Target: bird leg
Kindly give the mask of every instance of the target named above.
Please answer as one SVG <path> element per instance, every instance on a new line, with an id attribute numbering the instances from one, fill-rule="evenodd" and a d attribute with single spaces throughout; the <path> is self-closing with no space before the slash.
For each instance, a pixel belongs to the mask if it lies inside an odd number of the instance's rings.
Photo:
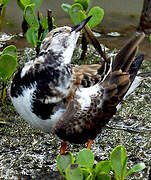
<path id="1" fill-rule="evenodd" d="M 61 146 L 60 153 L 62 155 L 66 154 L 67 142 L 61 142 Z"/>
<path id="2" fill-rule="evenodd" d="M 89 149 L 91 149 L 92 145 L 94 141 L 95 140 L 90 139 L 87 144 L 86 148 Z"/>

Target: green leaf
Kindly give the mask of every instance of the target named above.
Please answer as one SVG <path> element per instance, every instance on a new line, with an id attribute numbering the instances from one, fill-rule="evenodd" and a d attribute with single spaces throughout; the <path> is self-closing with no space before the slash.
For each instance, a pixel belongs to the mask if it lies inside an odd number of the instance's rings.
<path id="1" fill-rule="evenodd" d="M 65 170 L 69 165 L 74 163 L 74 159 L 73 154 L 69 152 L 68 154 L 62 155 L 59 154 L 56 159 L 57 161 L 57 167 L 59 171 L 63 176 L 65 172 Z"/>
<path id="2" fill-rule="evenodd" d="M 23 10 L 24 10 L 25 6 L 25 4 L 21 1 L 23 0 L 17 0 L 17 3 L 19 7 Z"/>
<path id="3" fill-rule="evenodd" d="M 92 151 L 88 149 L 84 149 L 80 151 L 79 152 L 77 156 L 77 160 L 76 163 L 82 166 L 86 167 L 90 169 L 93 168 L 94 162 L 94 156 L 92 152 L 90 152 Z"/>
<path id="4" fill-rule="evenodd" d="M 17 0 L 17 3 L 22 10 L 24 10 L 26 6 L 33 4 L 31 2 L 31 0 Z"/>
<path id="5" fill-rule="evenodd" d="M 86 11 L 88 7 L 88 4 L 89 0 L 74 0 L 74 4 L 77 3 L 78 3 L 82 5 L 84 10 Z"/>
<path id="6" fill-rule="evenodd" d="M 93 175 L 93 171 L 89 169 L 86 167 L 81 167 L 83 175 L 83 179 L 86 180 L 92 180 Z"/>
<path id="7" fill-rule="evenodd" d="M 7 5 L 9 1 L 10 0 L 2 0 L 2 2 L 3 6 Z"/>
<path id="8" fill-rule="evenodd" d="M 14 72 L 15 71 L 17 66 L 17 62 L 16 58 L 13 57 L 13 56 L 6 54 L 2 55 L 0 57 L 0 78 L 1 76 L 3 80 L 6 80 L 11 77 L 11 76 Z"/>
<path id="9" fill-rule="evenodd" d="M 87 18 L 86 14 L 81 10 L 78 12 L 78 18 L 80 22 L 81 22 Z"/>
<path id="10" fill-rule="evenodd" d="M 26 38 L 29 43 L 33 45 L 33 47 L 36 47 L 38 42 L 38 36 L 37 31 L 34 30 L 36 29 L 30 28 L 29 28 L 26 33 Z"/>
<path id="11" fill-rule="evenodd" d="M 62 2 L 61 7 L 65 12 L 69 13 L 70 8 L 71 10 L 71 5 L 69 4 L 63 3 Z"/>
<path id="12" fill-rule="evenodd" d="M 111 180 L 111 176 L 107 174 L 102 172 L 103 173 L 98 174 L 97 176 L 97 180 Z"/>
<path id="13" fill-rule="evenodd" d="M 36 8 L 40 7 L 43 2 L 43 0 L 17 0 L 17 3 L 19 7 L 23 10 L 24 10 L 26 6 L 28 6 L 32 5 L 35 10 Z"/>
<path id="14" fill-rule="evenodd" d="M 107 174 L 109 174 L 109 173 L 111 169 L 111 162 L 107 160 L 105 161 L 100 161 L 100 162 L 96 164 L 95 171 L 96 174 L 102 173 L 103 172 Z"/>
<path id="15" fill-rule="evenodd" d="M 34 12 L 32 5 L 28 5 L 27 7 L 26 5 L 24 12 L 24 16 L 28 24 L 33 28 L 38 30 L 39 26 L 39 23 L 37 17 Z"/>
<path id="16" fill-rule="evenodd" d="M 43 0 L 29 0 L 31 1 L 30 4 L 27 5 L 34 4 L 34 7 L 32 8 L 36 9 L 41 6 L 41 5 L 43 2 Z"/>
<path id="17" fill-rule="evenodd" d="M 70 164 L 66 170 L 66 179 L 69 180 L 83 180 L 83 176 L 81 168 L 77 165 L 79 164 L 71 164 L 71 166 Z"/>
<path id="18" fill-rule="evenodd" d="M 127 172 L 126 177 L 136 172 L 142 171 L 142 170 L 146 168 L 145 164 L 143 163 L 139 163 L 135 165 L 128 171 L 128 174 Z"/>
<path id="19" fill-rule="evenodd" d="M 91 8 L 88 14 L 88 16 L 92 16 L 92 17 L 88 23 L 89 27 L 92 28 L 96 26 L 102 21 L 104 14 L 104 10 L 101 8 L 96 6 L 96 7 Z"/>
<path id="20" fill-rule="evenodd" d="M 112 169 L 114 170 L 115 174 L 115 176 L 122 179 L 123 178 L 126 176 L 127 160 L 127 154 L 125 149 L 124 146 L 120 145 L 116 147 L 115 147 L 111 153 L 110 157 Z"/>
<path id="21" fill-rule="evenodd" d="M 17 59 L 17 55 L 16 50 L 17 48 L 13 45 L 9 45 L 11 46 L 6 46 L 8 47 L 4 48 L 2 54 L 7 54 L 12 56 Z"/>
<path id="22" fill-rule="evenodd" d="M 77 3 L 75 4 L 73 4 L 69 10 L 69 14 L 72 21 L 75 25 L 81 22 L 79 20 L 78 17 L 78 12 L 84 8 L 79 4 Z"/>

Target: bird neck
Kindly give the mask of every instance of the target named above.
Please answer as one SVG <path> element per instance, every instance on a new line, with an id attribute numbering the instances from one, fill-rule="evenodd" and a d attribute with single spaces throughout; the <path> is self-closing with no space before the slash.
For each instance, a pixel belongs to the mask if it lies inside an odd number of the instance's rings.
<path id="1" fill-rule="evenodd" d="M 50 49 L 46 52 L 41 52 L 38 57 L 39 58 L 34 59 L 37 61 L 43 63 L 50 64 L 51 66 L 51 64 L 55 65 L 55 64 L 59 65 L 60 63 L 60 65 L 65 64 L 69 64 L 71 63 L 71 59 L 73 54 L 74 49 L 72 48 L 71 48 L 67 47 L 69 48 L 64 48 L 63 50 L 63 48 L 60 50 L 55 50 L 55 51 L 52 49 Z"/>

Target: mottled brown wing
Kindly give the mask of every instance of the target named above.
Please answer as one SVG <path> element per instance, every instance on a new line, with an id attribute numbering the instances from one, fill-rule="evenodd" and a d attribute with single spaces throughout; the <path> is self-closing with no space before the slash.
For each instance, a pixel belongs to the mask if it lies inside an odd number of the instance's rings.
<path id="1" fill-rule="evenodd" d="M 98 72 L 99 68 L 100 70 L 101 65 L 99 64 L 94 64 L 90 65 L 85 65 L 77 66 L 79 65 L 74 66 L 73 64 L 72 68 L 72 72 L 73 78 L 72 87 L 70 92 L 67 98 L 67 103 L 71 101 L 74 98 L 76 90 L 78 89 L 76 88 L 85 87 L 89 87 L 95 84 L 100 81 L 101 77 L 100 73 L 99 75 Z"/>
<path id="2" fill-rule="evenodd" d="M 75 66 L 72 68 L 73 76 L 73 84 L 78 86 L 79 87 L 80 85 L 86 87 L 90 87 L 88 86 L 94 85 L 95 82 L 93 81 L 99 81 L 100 79 L 100 75 L 98 73 L 99 68 L 100 70 L 101 65 L 99 64 L 93 64 L 91 65 L 87 65 Z M 92 81 L 92 85 L 91 82 L 87 82 L 85 81 L 89 81 L 87 80 Z"/>
<path id="3" fill-rule="evenodd" d="M 56 134 L 64 141 L 68 141 L 72 143 L 84 143 L 90 139 L 94 139 L 99 132 L 100 134 L 100 132 L 102 128 L 110 119 L 116 112 L 116 107 L 117 105 L 120 101 L 120 96 L 121 96 L 126 92 L 128 87 L 129 87 L 130 82 L 129 77 L 130 77 L 127 73 L 123 73 L 121 70 L 111 73 L 105 81 L 99 85 L 98 94 L 92 95 L 91 99 L 91 103 L 89 107 L 82 109 L 81 105 L 76 98 L 70 101 L 66 111 L 56 124 L 55 129 L 55 134 Z"/>
<path id="4" fill-rule="evenodd" d="M 136 65 L 138 62 L 138 66 L 134 66 L 133 62 L 135 61 L 134 58 L 138 45 L 144 37 L 143 33 L 134 38 L 126 44 L 116 57 L 113 62 L 111 67 L 110 73 L 104 74 L 104 78 L 98 83 L 94 87 L 94 92 L 89 93 L 90 87 L 86 88 L 85 94 L 82 94 L 82 88 L 81 91 L 81 99 L 79 102 L 80 90 L 74 91 L 76 92 L 74 98 L 70 99 L 67 108 L 65 112 L 57 122 L 54 129 L 56 134 L 64 141 L 68 141 L 72 143 L 84 143 L 90 139 L 94 139 L 98 133 L 100 133 L 101 129 L 110 119 L 116 112 L 116 107 L 122 99 L 125 94 L 131 85 L 134 78 L 132 78 L 130 73 L 132 69 L 135 69 L 135 77 L 142 61 L 136 60 Z M 83 101 L 87 105 L 83 107 Z M 88 98 L 88 103 L 86 102 Z M 86 96 L 88 93 L 88 97 Z"/>

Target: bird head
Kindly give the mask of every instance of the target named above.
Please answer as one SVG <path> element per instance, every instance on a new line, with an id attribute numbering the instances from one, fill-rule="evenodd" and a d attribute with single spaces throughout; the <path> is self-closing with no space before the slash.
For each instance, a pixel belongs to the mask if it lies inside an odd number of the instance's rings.
<path id="1" fill-rule="evenodd" d="M 40 53 L 50 53 L 66 64 L 70 63 L 73 52 L 76 46 L 76 44 L 80 34 L 80 30 L 86 25 L 89 20 L 90 20 L 91 16 L 90 16 L 84 20 L 80 23 L 72 27 L 66 26 L 57 28 L 48 33 L 44 40 L 43 41 L 40 48 Z"/>

